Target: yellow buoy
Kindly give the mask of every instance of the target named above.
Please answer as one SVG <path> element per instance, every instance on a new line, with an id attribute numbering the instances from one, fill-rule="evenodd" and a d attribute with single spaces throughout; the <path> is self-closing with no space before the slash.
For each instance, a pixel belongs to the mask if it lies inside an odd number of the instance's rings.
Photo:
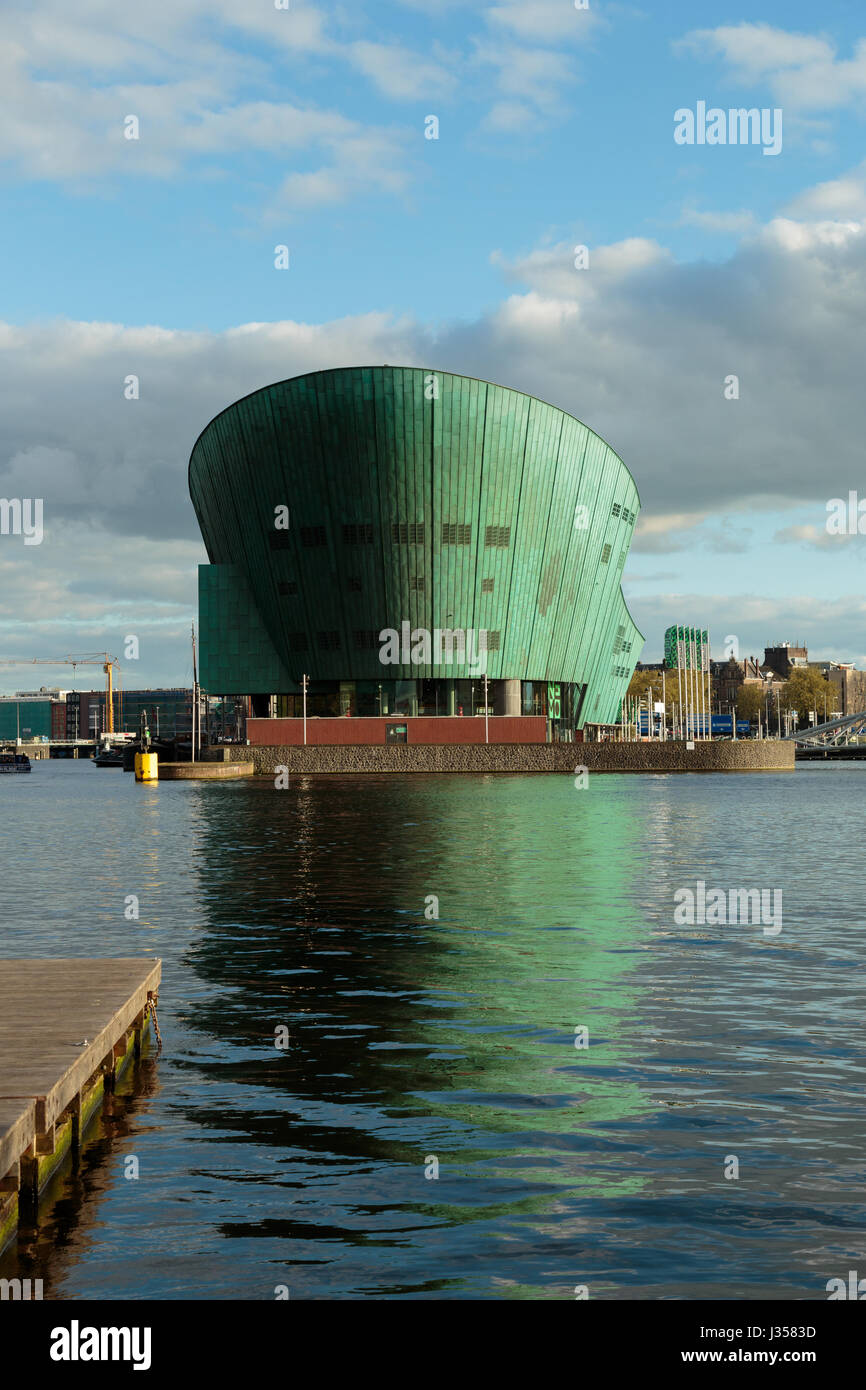
<path id="1" fill-rule="evenodd" d="M 151 782 L 158 781 L 158 754 L 136 752 L 134 759 L 134 765 L 135 781 L 140 782 Z"/>

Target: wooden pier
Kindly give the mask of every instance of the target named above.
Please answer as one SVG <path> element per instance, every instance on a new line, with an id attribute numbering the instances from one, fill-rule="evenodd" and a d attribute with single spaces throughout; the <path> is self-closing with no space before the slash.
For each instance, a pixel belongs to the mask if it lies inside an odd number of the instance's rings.
<path id="1" fill-rule="evenodd" d="M 21 1210 L 36 1209 L 40 1194 L 69 1152 L 77 1150 L 86 1126 L 126 1065 L 140 1054 L 150 1006 L 156 1002 L 162 963 L 157 959 L 131 959 L 0 959 L 0 1251 L 16 1235 Z"/>

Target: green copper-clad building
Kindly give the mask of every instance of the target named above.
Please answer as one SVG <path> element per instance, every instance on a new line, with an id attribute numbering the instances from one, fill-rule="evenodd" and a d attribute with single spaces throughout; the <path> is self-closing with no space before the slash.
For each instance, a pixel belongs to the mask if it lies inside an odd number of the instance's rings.
<path id="1" fill-rule="evenodd" d="M 563 411 L 513 389 L 432 369 L 374 366 L 317 371 L 260 389 L 225 409 L 205 428 L 192 450 L 188 485 L 211 563 L 200 567 L 201 684 L 212 695 L 249 695 L 257 715 L 299 716 L 302 678 L 308 677 L 308 714 L 359 717 L 472 715 L 486 706 L 491 716 L 546 715 L 551 736 L 568 738 L 588 723 L 614 723 L 643 642 L 623 600 L 620 582 L 639 506 L 636 484 L 615 452 L 585 425 Z"/>

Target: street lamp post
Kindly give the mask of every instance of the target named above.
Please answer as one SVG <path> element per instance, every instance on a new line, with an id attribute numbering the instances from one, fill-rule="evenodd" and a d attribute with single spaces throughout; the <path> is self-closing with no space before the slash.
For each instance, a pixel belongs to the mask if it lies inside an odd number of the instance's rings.
<path id="1" fill-rule="evenodd" d="M 485 744 L 489 742 L 488 708 L 488 677 L 485 670 L 484 677 L 484 694 L 485 716 Z"/>

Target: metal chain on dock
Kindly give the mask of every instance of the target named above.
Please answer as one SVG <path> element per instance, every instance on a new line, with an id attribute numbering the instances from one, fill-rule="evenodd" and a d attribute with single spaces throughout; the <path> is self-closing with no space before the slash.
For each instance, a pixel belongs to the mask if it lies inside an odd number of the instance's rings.
<path id="1" fill-rule="evenodd" d="M 152 998 L 148 998 L 145 1009 L 145 1018 L 149 1013 L 152 1018 L 158 1046 L 157 1051 L 162 1051 L 162 1041 L 158 1021 L 156 1005 L 156 1001 Z"/>

